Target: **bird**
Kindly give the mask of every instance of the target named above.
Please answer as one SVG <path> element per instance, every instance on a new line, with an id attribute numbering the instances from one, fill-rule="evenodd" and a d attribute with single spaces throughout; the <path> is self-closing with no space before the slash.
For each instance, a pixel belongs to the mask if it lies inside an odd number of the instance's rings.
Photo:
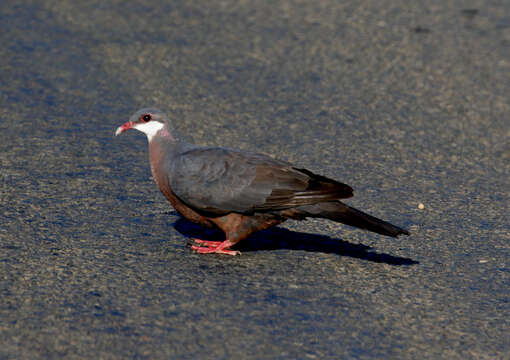
<path id="1" fill-rule="evenodd" d="M 253 233 L 278 225 L 289 219 L 302 220 L 309 218 L 322 218 L 392 237 L 410 234 L 406 230 L 358 210 L 340 201 L 353 196 L 353 189 L 348 185 L 264 154 L 222 147 L 199 146 L 187 142 L 177 134 L 168 116 L 160 110 L 153 108 L 144 108 L 137 111 L 122 125 L 116 129 L 115 136 L 120 135 L 131 128 L 145 133 L 148 139 L 150 168 L 154 180 L 162 193 L 180 215 L 190 221 L 209 228 L 217 227 L 225 233 L 225 241 L 209 241 L 201 239 L 193 239 L 192 249 L 200 254 L 220 254 L 237 255 L 241 253 L 230 248 Z"/>

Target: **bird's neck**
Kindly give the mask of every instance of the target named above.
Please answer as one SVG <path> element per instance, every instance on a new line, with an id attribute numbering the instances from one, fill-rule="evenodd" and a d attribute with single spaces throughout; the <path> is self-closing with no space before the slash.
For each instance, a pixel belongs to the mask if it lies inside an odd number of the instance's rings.
<path id="1" fill-rule="evenodd" d="M 179 145 L 179 141 L 172 141 L 169 137 L 164 137 L 158 135 L 149 142 L 149 159 L 152 175 L 155 181 L 161 189 L 167 185 L 169 173 L 166 165 L 169 164 L 169 159 L 174 156 Z"/>
<path id="2" fill-rule="evenodd" d="M 173 143 L 177 143 L 178 142 L 178 138 L 175 135 L 173 131 L 169 131 L 167 127 L 166 126 L 159 130 L 156 134 L 159 139 Z"/>

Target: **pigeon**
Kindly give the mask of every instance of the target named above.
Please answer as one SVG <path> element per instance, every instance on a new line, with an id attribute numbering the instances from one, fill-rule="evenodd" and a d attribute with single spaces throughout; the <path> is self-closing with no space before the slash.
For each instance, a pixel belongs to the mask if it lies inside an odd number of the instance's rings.
<path id="1" fill-rule="evenodd" d="M 155 108 L 144 108 L 134 113 L 131 118 L 115 131 L 116 136 L 130 129 L 136 129 L 146 134 L 149 145 L 149 157 L 152 176 L 160 190 L 179 214 L 188 220 L 206 227 L 217 227 L 225 233 L 226 239 L 222 241 L 212 241 L 193 239 L 192 249 L 201 254 L 218 254 L 239 255 L 240 251 L 232 250 L 232 246 L 254 233 L 282 223 L 288 219 L 303 220 L 307 218 L 322 218 L 392 237 L 410 234 L 407 230 L 386 222 L 347 205 L 340 200 L 353 197 L 353 189 L 348 185 L 263 154 L 221 147 L 207 147 L 190 144 L 179 137 L 166 114 Z"/>

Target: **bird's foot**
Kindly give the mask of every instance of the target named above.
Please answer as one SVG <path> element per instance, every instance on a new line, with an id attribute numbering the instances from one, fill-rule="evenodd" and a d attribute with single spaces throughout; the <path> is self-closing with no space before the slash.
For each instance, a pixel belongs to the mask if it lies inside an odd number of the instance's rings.
<path id="1" fill-rule="evenodd" d="M 218 241 L 209 241 L 198 239 L 192 239 L 197 243 L 206 246 L 192 245 L 190 248 L 200 254 L 215 253 L 219 254 L 238 255 L 242 254 L 238 251 L 230 250 L 227 249 L 234 244 L 228 240 L 222 242 Z"/>
<path id="2" fill-rule="evenodd" d="M 192 238 L 193 241 L 203 247 L 203 246 L 208 247 L 215 247 L 219 246 L 222 242 L 223 241 L 210 241 L 194 238 Z"/>

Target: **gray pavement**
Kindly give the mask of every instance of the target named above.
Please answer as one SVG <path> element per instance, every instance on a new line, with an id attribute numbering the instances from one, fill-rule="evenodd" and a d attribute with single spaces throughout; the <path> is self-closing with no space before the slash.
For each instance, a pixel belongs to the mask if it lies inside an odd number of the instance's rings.
<path id="1" fill-rule="evenodd" d="M 510 3 L 506 1 L 227 1 L 3 1 L 0 9 L 0 359 L 74 358 L 127 359 L 339 359 L 343 358 L 442 359 L 510 359 L 510 215 Z M 134 110 L 151 105 L 170 113 L 178 130 L 196 143 L 235 147 L 272 154 L 351 185 L 356 191 L 349 204 L 411 230 L 413 236 L 393 239 L 323 221 L 289 222 L 240 243 L 241 257 L 196 255 L 187 247 L 187 236 L 217 237 L 222 234 L 205 231 L 178 217 L 151 180 L 145 136 L 134 132 L 117 139 L 112 135 Z"/>

